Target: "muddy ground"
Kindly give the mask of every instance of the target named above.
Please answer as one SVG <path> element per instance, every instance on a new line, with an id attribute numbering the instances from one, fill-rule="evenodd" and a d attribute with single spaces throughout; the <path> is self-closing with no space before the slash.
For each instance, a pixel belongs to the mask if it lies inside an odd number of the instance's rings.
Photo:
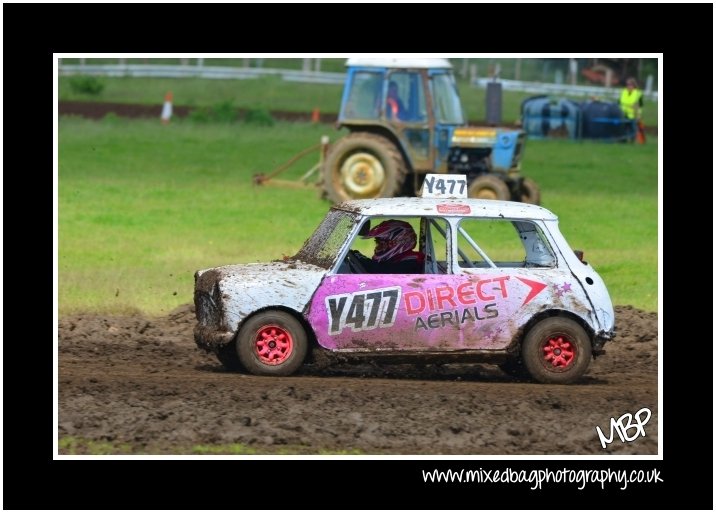
<path id="1" fill-rule="evenodd" d="M 517 381 L 491 365 L 337 365 L 323 370 L 305 366 L 298 375 L 281 378 L 258 377 L 226 372 L 214 357 L 195 348 L 192 333 L 195 319 L 192 306 L 187 305 L 162 318 L 152 319 L 134 316 L 71 315 L 59 319 L 59 436 L 106 442 L 126 453 L 189 454 L 194 446 L 209 444 L 243 444 L 263 453 L 316 454 L 322 451 L 368 454 L 562 455 L 577 454 L 657 454 L 657 315 L 629 307 L 616 307 L 618 337 L 606 345 L 607 354 L 593 361 L 586 376 L 576 385 L 544 385 Z M 643 436 L 628 444 L 616 438 L 604 451 L 594 427 L 598 426 L 608 433 L 610 419 L 646 407 L 653 413 Z"/>

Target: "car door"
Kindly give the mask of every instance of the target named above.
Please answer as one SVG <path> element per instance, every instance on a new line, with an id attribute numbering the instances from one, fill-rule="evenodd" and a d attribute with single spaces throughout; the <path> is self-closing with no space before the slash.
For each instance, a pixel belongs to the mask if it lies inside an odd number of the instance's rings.
<path id="1" fill-rule="evenodd" d="M 556 252 L 537 224 L 530 221 L 520 220 L 465 218 L 455 221 L 455 251 L 453 263 L 454 288 L 457 302 L 460 308 L 472 308 L 472 304 L 476 305 L 478 312 L 482 311 L 484 318 L 462 323 L 462 335 L 466 341 L 464 346 L 485 351 L 505 349 L 518 337 L 528 322 L 539 312 L 560 307 L 563 302 L 582 301 L 581 288 L 574 286 L 574 278 L 568 270 L 559 266 Z"/>
<path id="2" fill-rule="evenodd" d="M 313 297 L 307 317 L 321 346 L 329 349 L 351 351 L 380 351 L 389 352 L 412 351 L 438 351 L 454 349 L 457 338 L 453 336 L 455 325 L 450 323 L 449 317 L 455 315 L 446 307 L 450 302 L 447 293 L 454 278 L 448 274 L 451 265 L 448 258 L 450 229 L 446 219 L 422 218 L 404 218 L 416 227 L 420 226 L 419 249 L 426 255 L 425 272 L 418 274 L 385 274 L 351 273 L 347 266 L 339 265 L 336 271 L 325 276 Z M 430 309 L 439 308 L 445 312 L 431 314 Z M 446 335 L 438 326 L 447 328 L 450 333 Z"/>

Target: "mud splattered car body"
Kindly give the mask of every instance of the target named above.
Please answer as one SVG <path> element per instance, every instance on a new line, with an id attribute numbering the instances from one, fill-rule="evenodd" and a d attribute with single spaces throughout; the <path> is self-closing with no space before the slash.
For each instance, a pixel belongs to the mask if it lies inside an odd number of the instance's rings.
<path id="1" fill-rule="evenodd" d="M 199 347 L 215 353 L 229 369 L 243 369 L 256 374 L 283 375 L 293 373 L 314 350 L 354 357 L 389 358 L 399 361 L 422 359 L 434 361 L 479 361 L 496 363 L 511 374 L 528 376 L 543 382 L 568 383 L 584 374 L 592 357 L 602 353 L 604 344 L 614 335 L 614 312 L 607 289 L 597 272 L 583 259 L 581 251 L 573 251 L 559 230 L 557 216 L 542 207 L 520 203 L 462 198 L 389 198 L 351 201 L 332 207 L 319 227 L 293 258 L 264 264 L 233 265 L 198 271 L 195 276 L 196 342 Z M 419 250 L 426 255 L 424 272 L 417 274 L 368 274 L 362 270 L 354 250 L 371 251 L 360 235 L 386 218 L 408 221 L 417 230 Z"/>

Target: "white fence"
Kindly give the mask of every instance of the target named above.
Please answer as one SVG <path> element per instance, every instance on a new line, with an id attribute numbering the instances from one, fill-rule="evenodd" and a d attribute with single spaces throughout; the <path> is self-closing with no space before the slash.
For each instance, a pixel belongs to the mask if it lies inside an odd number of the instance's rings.
<path id="1" fill-rule="evenodd" d="M 175 65 L 143 65 L 139 64 L 125 65 L 70 65 L 60 64 L 59 69 L 59 75 L 86 75 L 120 77 L 156 77 L 179 78 L 195 77 L 211 79 L 251 79 L 266 76 L 276 75 L 287 81 L 333 84 L 343 84 L 345 77 L 344 73 L 261 68 Z"/>
<path id="2" fill-rule="evenodd" d="M 555 84 L 535 82 L 528 82 L 513 80 L 498 79 L 497 82 L 501 84 L 503 90 L 517 91 L 550 95 L 560 95 L 578 97 L 605 97 L 618 98 L 622 88 L 617 88 L 594 86 L 586 86 L 563 84 Z M 493 78 L 476 78 L 470 83 L 474 86 L 480 88 L 486 88 L 488 83 L 493 82 Z M 656 101 L 658 100 L 658 92 L 654 91 L 644 91 L 644 97 Z"/>

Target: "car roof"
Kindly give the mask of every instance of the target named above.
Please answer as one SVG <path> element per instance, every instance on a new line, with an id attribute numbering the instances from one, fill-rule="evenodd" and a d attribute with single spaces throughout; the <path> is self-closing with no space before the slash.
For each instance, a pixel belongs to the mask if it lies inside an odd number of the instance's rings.
<path id="1" fill-rule="evenodd" d="M 427 216 L 483 218 L 538 219 L 556 221 L 557 217 L 554 213 L 540 206 L 518 202 L 464 198 L 456 199 L 404 197 L 387 198 L 356 200 L 347 201 L 332 207 L 333 209 L 346 211 L 368 216 Z"/>
<path id="2" fill-rule="evenodd" d="M 346 63 L 346 66 L 365 67 L 396 68 L 445 68 L 452 69 L 452 65 L 447 59 L 439 58 L 416 58 L 412 57 L 402 58 L 387 58 L 365 57 L 359 57 L 355 58 L 349 58 Z"/>

